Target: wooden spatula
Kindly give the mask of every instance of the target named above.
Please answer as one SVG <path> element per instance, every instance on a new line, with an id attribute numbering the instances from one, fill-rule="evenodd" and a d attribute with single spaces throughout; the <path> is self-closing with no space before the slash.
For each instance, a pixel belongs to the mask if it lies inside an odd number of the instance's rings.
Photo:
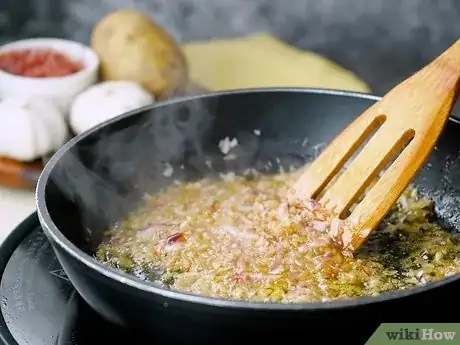
<path id="1" fill-rule="evenodd" d="M 387 93 L 385 97 L 373 105 L 348 126 L 339 136 L 335 138 L 309 167 L 294 186 L 292 196 L 298 200 L 315 199 L 347 225 L 350 231 L 344 231 L 340 236 L 345 250 L 356 251 L 361 246 L 389 211 L 393 205 L 411 182 L 428 157 L 445 125 L 458 93 L 458 86 L 460 75 L 460 39 L 434 61 Z M 348 165 L 348 159 L 355 157 Z M 360 152 L 357 150 L 365 144 Z M 342 169 L 342 174 L 337 176 Z"/>

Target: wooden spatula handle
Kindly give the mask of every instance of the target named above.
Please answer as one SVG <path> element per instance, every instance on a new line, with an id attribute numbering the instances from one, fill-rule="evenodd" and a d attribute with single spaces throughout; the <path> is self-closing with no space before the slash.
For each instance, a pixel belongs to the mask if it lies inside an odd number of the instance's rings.
<path id="1" fill-rule="evenodd" d="M 429 155 L 446 123 L 457 96 L 460 76 L 460 42 L 459 40 L 434 61 L 390 91 L 383 99 L 372 106 L 344 130 L 322 153 L 312 164 L 294 187 L 296 198 L 316 198 L 321 194 L 320 203 L 352 226 L 353 232 L 344 234 L 342 239 L 344 246 L 356 251 L 378 225 L 412 180 Z M 369 140 L 340 177 L 329 187 L 331 181 L 366 140 Z M 355 204 L 387 165 L 392 163 L 346 219 L 351 206 Z M 379 127 L 374 135 L 369 137 L 377 127 Z"/>

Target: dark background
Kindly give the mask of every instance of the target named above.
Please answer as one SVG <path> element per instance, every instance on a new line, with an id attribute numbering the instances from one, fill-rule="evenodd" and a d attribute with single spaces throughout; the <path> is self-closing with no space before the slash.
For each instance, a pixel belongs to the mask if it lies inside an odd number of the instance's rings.
<path id="1" fill-rule="evenodd" d="M 262 0 L 27 0 L 0 0 L 0 43 L 25 37 L 42 36 L 65 37 L 87 43 L 93 25 L 106 13 L 121 7 L 133 7 L 148 12 L 178 40 L 183 42 L 200 39 L 232 37 L 263 31 L 269 32 L 286 41 L 301 48 L 314 50 L 336 61 L 343 66 L 352 70 L 368 83 L 376 94 L 381 94 L 422 66 L 460 37 L 460 0 Z"/>

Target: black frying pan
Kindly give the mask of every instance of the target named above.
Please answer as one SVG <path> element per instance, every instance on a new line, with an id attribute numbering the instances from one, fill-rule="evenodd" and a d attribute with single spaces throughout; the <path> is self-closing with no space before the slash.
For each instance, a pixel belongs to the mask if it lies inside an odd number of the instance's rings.
<path id="1" fill-rule="evenodd" d="M 373 96 L 353 93 L 300 89 L 264 89 L 217 93 L 174 100 L 134 111 L 107 122 L 71 140 L 53 156 L 42 173 L 37 190 L 38 213 L 44 230 L 54 247 L 57 257 L 77 291 L 96 311 L 111 321 L 124 326 L 137 328 L 147 336 L 152 334 L 158 338 L 192 344 L 245 342 L 254 335 L 256 341 L 265 341 L 281 334 L 284 341 L 321 337 L 321 341 L 351 339 L 356 344 L 363 343 L 381 322 L 396 321 L 416 322 L 427 321 L 460 321 L 460 317 L 445 311 L 458 308 L 459 275 L 422 287 L 353 300 L 295 305 L 252 303 L 209 298 L 166 290 L 100 264 L 91 255 L 103 232 L 110 223 L 122 217 L 136 206 L 144 192 L 153 192 L 177 179 L 194 179 L 204 175 L 228 171 L 242 171 L 250 167 L 262 170 L 270 159 L 275 170 L 278 166 L 298 166 L 314 158 L 321 146 L 329 141 L 376 100 Z M 436 199 L 439 214 L 446 226 L 460 229 L 460 206 L 456 198 L 460 196 L 460 124 L 451 118 L 427 165 L 416 180 L 422 191 Z M 217 145 L 226 136 L 238 139 L 237 160 L 224 161 Z M 176 167 L 171 178 L 163 174 L 167 162 Z M 213 171 L 205 163 L 207 159 L 212 161 Z M 260 130 L 261 136 L 254 135 L 255 129 Z"/>

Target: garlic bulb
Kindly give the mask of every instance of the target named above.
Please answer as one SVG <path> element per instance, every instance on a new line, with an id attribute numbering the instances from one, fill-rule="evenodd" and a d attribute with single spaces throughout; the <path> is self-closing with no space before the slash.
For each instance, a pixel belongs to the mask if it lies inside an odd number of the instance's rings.
<path id="1" fill-rule="evenodd" d="M 42 99 L 32 98 L 8 98 L 0 102 L 0 156 L 6 157 L 21 161 L 31 161 L 51 153 L 56 150 L 68 140 L 68 128 L 64 120 L 64 116 L 58 108 L 50 102 Z"/>
<path id="2" fill-rule="evenodd" d="M 100 123 L 134 109 L 145 106 L 154 102 L 154 98 L 137 83 L 129 81 L 106 81 L 99 84 L 92 86 L 77 96 L 71 107 L 69 119 L 69 123 L 72 130 L 77 134 L 79 134 L 95 126 Z"/>

